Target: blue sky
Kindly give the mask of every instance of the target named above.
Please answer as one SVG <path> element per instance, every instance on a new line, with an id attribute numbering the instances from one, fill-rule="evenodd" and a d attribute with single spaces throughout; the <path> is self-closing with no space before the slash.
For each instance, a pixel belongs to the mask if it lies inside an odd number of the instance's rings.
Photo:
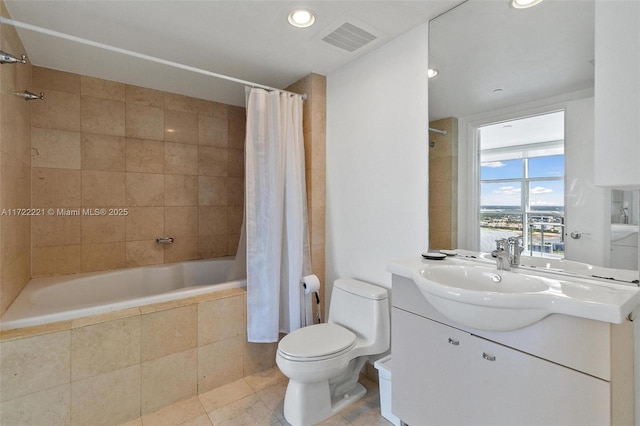
<path id="1" fill-rule="evenodd" d="M 518 179 L 511 182 L 481 183 L 481 205 L 498 205 L 519 206 L 522 192 L 520 177 L 523 173 L 522 159 L 482 163 L 481 169 L 481 180 L 504 179 Z M 539 181 L 531 180 L 529 194 L 531 207 L 540 206 L 553 206 L 564 205 L 564 181 Z M 564 156 L 535 157 L 529 160 L 529 174 L 530 178 L 541 177 L 558 177 L 564 175 Z"/>

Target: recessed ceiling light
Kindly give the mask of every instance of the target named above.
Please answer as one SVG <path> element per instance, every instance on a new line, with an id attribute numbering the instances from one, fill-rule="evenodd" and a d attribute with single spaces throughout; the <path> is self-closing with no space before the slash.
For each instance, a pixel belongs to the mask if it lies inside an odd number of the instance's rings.
<path id="1" fill-rule="evenodd" d="M 288 20 L 290 24 L 294 26 L 299 28 L 303 28 L 310 27 L 315 21 L 315 16 L 311 11 L 303 9 L 298 9 L 291 12 L 288 16 Z"/>
<path id="2" fill-rule="evenodd" d="M 520 9 L 524 9 L 532 7 L 542 2 L 544 0 L 511 0 L 510 3 L 513 8 Z"/>
<path id="3" fill-rule="evenodd" d="M 438 75 L 438 70 L 434 69 L 428 69 L 427 74 L 428 78 L 432 78 Z"/>

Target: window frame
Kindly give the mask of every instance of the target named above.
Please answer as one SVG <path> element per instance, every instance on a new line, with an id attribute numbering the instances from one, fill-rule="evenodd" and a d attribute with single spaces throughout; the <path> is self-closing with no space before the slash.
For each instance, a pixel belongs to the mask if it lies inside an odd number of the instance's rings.
<path id="1" fill-rule="evenodd" d="M 519 108 L 510 108 L 459 118 L 458 168 L 460 175 L 458 191 L 458 201 L 467 208 L 458 210 L 458 247 L 476 251 L 480 251 L 480 148 L 480 127 L 515 120 L 529 116 L 549 114 L 555 112 L 564 111 L 566 124 L 567 100 L 563 99 L 555 103 L 541 103 L 533 102 Z M 566 207 L 566 181 L 565 177 L 565 209 Z M 567 220 L 565 211 L 565 226 Z"/>
<path id="2" fill-rule="evenodd" d="M 521 160 L 521 172 L 520 177 L 493 179 L 482 179 L 481 173 L 482 165 L 485 161 L 480 158 L 480 167 L 477 179 L 481 189 L 483 183 L 508 183 L 519 182 L 521 190 L 520 193 L 520 203 L 519 210 L 515 213 L 521 216 L 522 230 L 522 235 L 524 239 L 525 255 L 528 243 L 530 240 L 528 225 L 533 215 L 542 214 L 550 215 L 548 212 L 533 209 L 530 203 L 531 184 L 534 182 L 563 182 L 563 198 L 564 196 L 564 184 L 565 178 L 564 161 L 564 140 L 560 141 L 555 141 L 554 147 L 559 147 L 562 143 L 562 154 L 555 153 L 548 155 L 527 157 L 522 145 L 516 146 L 501 150 L 504 155 L 504 161 Z M 562 156 L 563 160 L 563 172 L 562 176 L 552 177 L 533 177 L 529 176 L 529 161 L 533 158 L 547 158 L 557 156 Z M 481 236 L 481 219 L 482 203 L 480 197 L 478 207 L 478 231 Z M 479 154 L 481 158 L 483 151 L 492 151 L 490 150 L 481 150 L 479 146 Z M 528 252 L 530 256 L 536 253 L 531 249 Z M 565 218 L 564 209 L 564 201 L 562 218 Z M 510 159 L 509 154 L 516 156 Z M 540 255 L 545 254 L 541 250 Z M 483 193 L 480 188 L 480 195 Z"/>

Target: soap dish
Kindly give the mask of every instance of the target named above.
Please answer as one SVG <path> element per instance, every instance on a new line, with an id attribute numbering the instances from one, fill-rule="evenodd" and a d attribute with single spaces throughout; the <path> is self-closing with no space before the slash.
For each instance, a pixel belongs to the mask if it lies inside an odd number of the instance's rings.
<path id="1" fill-rule="evenodd" d="M 426 259 L 433 260 L 440 260 L 444 259 L 448 256 L 447 255 L 437 252 L 424 252 L 426 253 L 422 253 L 422 257 Z"/>

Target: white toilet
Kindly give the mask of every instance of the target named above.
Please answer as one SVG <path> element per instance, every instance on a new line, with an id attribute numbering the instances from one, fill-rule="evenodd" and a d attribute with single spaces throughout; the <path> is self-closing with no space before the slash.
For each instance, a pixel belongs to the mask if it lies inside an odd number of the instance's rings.
<path id="1" fill-rule="evenodd" d="M 390 319 L 388 294 L 386 289 L 352 279 L 339 279 L 334 282 L 329 314 L 328 322 L 301 328 L 285 336 L 279 343 L 276 358 L 277 364 L 283 374 L 289 378 L 284 403 L 284 414 L 287 421 L 295 426 L 311 425 L 322 421 L 359 399 L 366 393 L 366 389 L 358 383 L 359 373 L 369 356 L 381 354 L 390 348 Z"/>

